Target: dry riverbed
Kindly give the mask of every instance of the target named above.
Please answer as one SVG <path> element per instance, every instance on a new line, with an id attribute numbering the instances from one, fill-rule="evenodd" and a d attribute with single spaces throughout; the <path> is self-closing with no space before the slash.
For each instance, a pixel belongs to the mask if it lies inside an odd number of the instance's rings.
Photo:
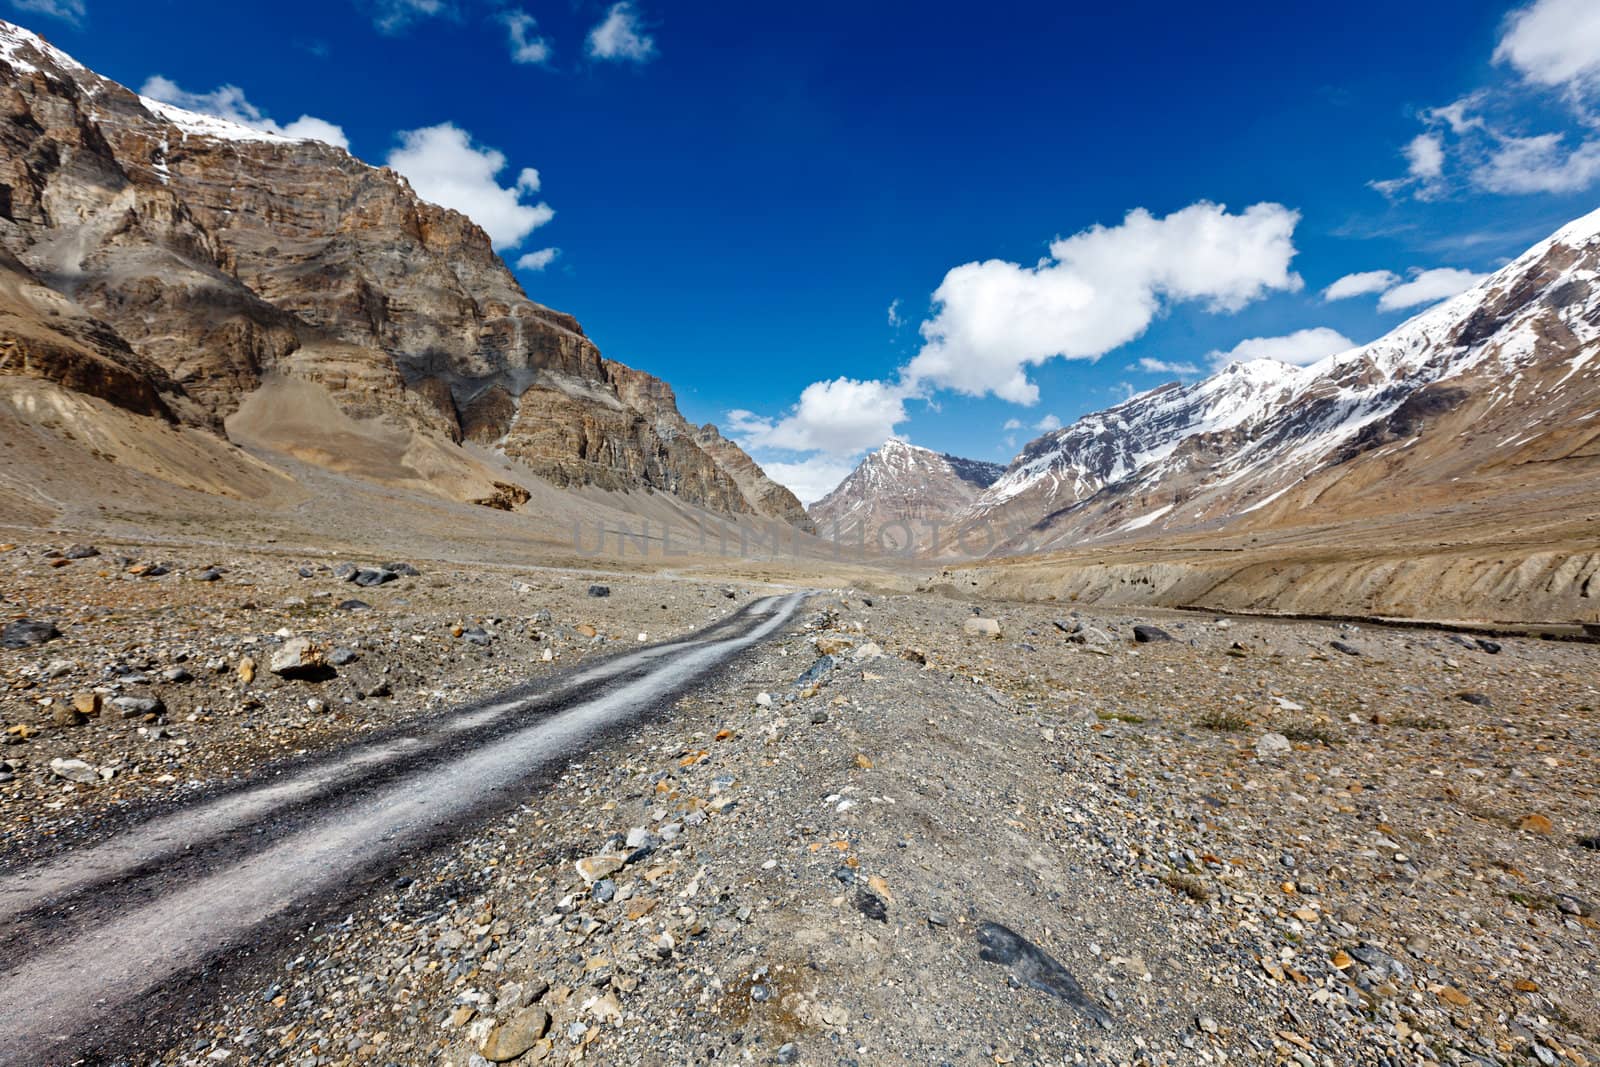
<path id="1" fill-rule="evenodd" d="M 439 854 L 410 860 L 388 888 L 255 961 L 160 1048 L 122 1050 L 129 1062 L 340 1064 L 620 1063 L 1013 1064 L 1389 1063 L 1599 1064 L 1600 703 L 1594 646 L 1518 639 L 1488 644 L 1431 632 L 1148 615 L 844 592 L 815 596 L 795 629 L 759 647 L 624 741 L 575 762 L 517 811 Z M 64 637 L 1 655 L 12 780 L 0 784 L 9 864 L 73 834 L 112 804 L 132 804 L 498 688 L 600 649 L 577 626 L 625 642 L 686 632 L 747 601 L 752 590 L 634 576 L 611 579 L 432 567 L 366 591 L 271 555 L 233 558 L 215 583 L 193 578 L 209 560 L 177 559 L 171 577 L 126 579 L 102 557 L 52 568 L 36 545 L 3 554 L 8 614 L 55 620 Z M 352 647 L 391 696 L 365 697 L 353 669 L 321 681 L 271 675 L 271 651 L 302 634 L 322 648 Z M 108 710 L 80 725 L 55 722 L 53 702 L 99 686 L 103 697 L 154 694 L 167 706 L 153 723 Z M 67 756 L 95 767 L 98 783 L 67 782 L 48 768 Z M 1173 640 L 1136 641 L 1135 623 L 1156 624 Z M 132 666 L 150 681 L 129 685 L 110 665 Z M 187 667 L 195 681 L 157 681 L 170 667 Z M 245 655 L 261 663 L 253 683 L 238 676 Z M 337 611 L 352 596 L 371 610 Z"/>

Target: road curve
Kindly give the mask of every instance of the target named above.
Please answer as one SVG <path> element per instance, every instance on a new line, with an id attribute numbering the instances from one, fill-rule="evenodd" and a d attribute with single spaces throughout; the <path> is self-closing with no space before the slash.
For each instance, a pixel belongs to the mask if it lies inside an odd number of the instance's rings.
<path id="1" fill-rule="evenodd" d="M 778 631 L 795 615 L 804 594 L 764 598 L 690 638 L 637 649 L 495 699 L 427 718 L 156 815 L 94 843 L 0 875 L 0 1063 L 35 1064 L 70 1061 L 93 1032 L 159 1010 L 164 988 L 311 907 L 338 901 L 416 852 L 439 845 L 520 801 L 543 775 L 608 734 L 662 708 L 713 669 Z"/>

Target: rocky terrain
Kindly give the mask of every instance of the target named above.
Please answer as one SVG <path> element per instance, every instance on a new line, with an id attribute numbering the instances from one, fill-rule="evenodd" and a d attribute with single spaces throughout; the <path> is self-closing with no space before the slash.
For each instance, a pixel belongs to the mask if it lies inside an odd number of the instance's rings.
<path id="1" fill-rule="evenodd" d="M 813 597 L 803 622 L 626 739 L 578 761 L 510 818 L 408 864 L 388 890 L 256 953 L 182 1019 L 159 1020 L 115 1058 L 134 1063 L 1019 1063 L 1580 1064 L 1600 1061 L 1600 953 L 1592 888 L 1600 871 L 1600 797 L 1592 786 L 1600 718 L 1592 645 L 1468 634 L 844 591 Z M 127 545 L 25 544 L 0 554 L 8 600 L 3 675 L 8 866 L 154 803 L 285 753 L 316 749 L 569 663 L 613 643 L 677 633 L 734 609 L 751 588 L 619 574 L 576 574 L 363 559 L 349 582 L 332 567 L 269 553 L 224 557 Z M 282 672 L 299 637 L 355 655 L 331 676 Z"/>
<path id="2" fill-rule="evenodd" d="M 893 438 L 868 456 L 836 489 L 806 509 L 822 535 L 831 541 L 891 554 L 919 551 L 936 555 L 963 555 L 955 541 L 956 527 L 952 520 L 960 517 L 1003 472 L 1002 466 L 934 452 Z"/>
<path id="3" fill-rule="evenodd" d="M 664 382 L 603 358 L 573 318 L 528 300 L 483 231 L 464 216 L 419 199 L 400 174 L 372 167 L 327 144 L 270 134 L 147 100 L 94 73 L 24 29 L 0 22 L 0 397 L 19 409 L 16 378 L 40 379 L 147 417 L 214 431 L 284 380 L 319 393 L 372 436 L 408 434 L 442 459 L 419 475 L 439 494 L 470 500 L 490 494 L 486 480 L 456 445 L 475 443 L 560 486 L 663 490 L 714 512 L 803 521 L 800 505 L 728 441 L 703 449 Z"/>

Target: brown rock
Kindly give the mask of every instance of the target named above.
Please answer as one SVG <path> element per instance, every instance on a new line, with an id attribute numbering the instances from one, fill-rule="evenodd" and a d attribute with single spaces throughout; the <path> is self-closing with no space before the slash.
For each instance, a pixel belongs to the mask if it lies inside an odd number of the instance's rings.
<path id="1" fill-rule="evenodd" d="M 1524 832 L 1545 835 L 1554 834 L 1554 825 L 1550 818 L 1542 814 L 1533 813 L 1526 816 L 1519 822 L 1518 829 Z"/>
<path id="2" fill-rule="evenodd" d="M 100 693 L 89 691 L 75 693 L 72 698 L 73 707 L 81 714 L 87 717 L 96 717 L 100 715 L 103 708 L 103 699 Z"/>
<path id="3" fill-rule="evenodd" d="M 499 1063 L 515 1060 L 531 1050 L 548 1029 L 550 1021 L 548 1012 L 542 1008 L 536 1006 L 522 1009 L 505 1021 L 498 1024 L 489 1032 L 479 1052 L 488 1061 Z"/>

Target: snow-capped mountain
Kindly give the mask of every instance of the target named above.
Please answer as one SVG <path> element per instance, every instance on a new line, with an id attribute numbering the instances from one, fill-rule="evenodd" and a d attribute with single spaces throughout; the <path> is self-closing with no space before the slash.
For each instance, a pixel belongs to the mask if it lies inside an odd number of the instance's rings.
<path id="1" fill-rule="evenodd" d="M 875 545 L 881 531 L 886 549 L 906 548 L 908 536 L 915 544 L 931 548 L 931 525 L 945 523 L 971 505 L 1005 470 L 1001 465 L 942 454 L 892 438 L 869 456 L 838 487 L 807 510 L 823 538 Z"/>
<path id="2" fill-rule="evenodd" d="M 1600 210 L 1569 224 L 1472 289 L 1413 318 L 1378 340 L 1301 368 L 1269 361 L 1235 364 L 1192 386 L 1166 385 L 1031 442 L 1000 479 L 974 502 L 967 515 L 1012 530 L 1006 550 L 1056 548 L 1086 538 L 1220 528 L 1238 523 L 1326 521 L 1337 507 L 1415 507 L 1427 492 L 1467 493 L 1487 473 L 1539 461 L 1538 479 L 1594 472 L 1600 396 Z"/>

